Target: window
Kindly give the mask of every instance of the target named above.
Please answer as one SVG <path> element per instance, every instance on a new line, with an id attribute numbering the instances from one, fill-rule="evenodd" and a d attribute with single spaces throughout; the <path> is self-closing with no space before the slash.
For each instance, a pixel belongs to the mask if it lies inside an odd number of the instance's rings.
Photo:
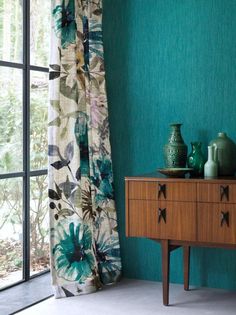
<path id="1" fill-rule="evenodd" d="M 21 281 L 26 281 L 36 274 L 49 269 L 49 227 L 47 209 L 47 116 L 48 94 L 48 68 L 50 17 L 50 0 L 0 0 L 0 290 Z"/>

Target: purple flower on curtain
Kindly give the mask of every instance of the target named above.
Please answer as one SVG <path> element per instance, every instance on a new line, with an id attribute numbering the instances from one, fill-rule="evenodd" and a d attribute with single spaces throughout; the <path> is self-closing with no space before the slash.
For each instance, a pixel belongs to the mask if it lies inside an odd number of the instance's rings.
<path id="1" fill-rule="evenodd" d="M 91 127 L 93 128 L 97 128 L 100 126 L 100 122 L 107 116 L 107 110 L 105 106 L 106 102 L 107 101 L 105 96 L 103 95 L 101 95 L 97 97 L 94 97 L 92 94 L 91 99 L 91 104 L 90 108 L 91 116 Z"/>

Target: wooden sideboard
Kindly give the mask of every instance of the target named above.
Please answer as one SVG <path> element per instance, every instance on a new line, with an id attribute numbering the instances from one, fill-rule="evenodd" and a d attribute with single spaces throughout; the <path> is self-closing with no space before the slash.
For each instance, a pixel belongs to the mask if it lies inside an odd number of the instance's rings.
<path id="1" fill-rule="evenodd" d="M 174 178 L 159 177 L 157 172 L 142 176 L 128 177 L 125 178 L 126 195 L 126 237 L 144 237 L 161 242 L 162 252 L 163 305 L 169 305 L 169 276 L 170 254 L 171 251 L 181 246 L 183 247 L 184 275 L 184 289 L 189 290 L 189 284 L 190 246 L 197 246 L 231 248 L 236 248 L 236 181 L 234 178 L 230 179 L 221 178 L 208 180 L 204 179 Z"/>

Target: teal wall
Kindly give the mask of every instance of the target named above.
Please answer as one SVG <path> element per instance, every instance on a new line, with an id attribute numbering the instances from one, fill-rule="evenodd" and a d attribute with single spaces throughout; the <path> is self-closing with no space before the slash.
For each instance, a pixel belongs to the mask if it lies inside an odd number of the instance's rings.
<path id="1" fill-rule="evenodd" d="M 167 139 L 169 129 L 168 125 L 172 122 L 183 122 L 182 132 L 185 142 L 189 145 L 191 141 L 198 140 L 203 142 L 205 155 L 207 143 L 216 136 L 219 131 L 225 131 L 232 139 L 236 140 L 236 0 L 103 0 L 104 9 L 103 23 L 105 58 L 113 164 L 124 274 L 127 277 L 154 280 L 161 280 L 161 263 L 160 246 L 150 240 L 125 238 L 124 176 L 149 172 L 163 165 L 162 148 Z M 212 287 L 236 289 L 236 251 L 230 250 L 194 248 L 191 255 L 191 284 Z M 182 251 L 178 250 L 172 254 L 171 267 L 171 282 L 182 282 Z"/>

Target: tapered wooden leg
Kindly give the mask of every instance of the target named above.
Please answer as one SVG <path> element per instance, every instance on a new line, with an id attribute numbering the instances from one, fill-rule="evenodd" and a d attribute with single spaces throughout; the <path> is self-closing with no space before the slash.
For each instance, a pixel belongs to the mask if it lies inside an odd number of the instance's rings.
<path id="1" fill-rule="evenodd" d="M 190 246 L 183 246 L 183 254 L 184 258 L 183 256 L 184 266 L 184 290 L 189 290 L 189 278 L 190 262 Z"/>
<path id="2" fill-rule="evenodd" d="M 162 276 L 163 294 L 163 304 L 167 306 L 169 303 L 169 274 L 170 256 L 170 250 L 168 240 L 163 240 L 161 241 L 162 249 Z"/>

